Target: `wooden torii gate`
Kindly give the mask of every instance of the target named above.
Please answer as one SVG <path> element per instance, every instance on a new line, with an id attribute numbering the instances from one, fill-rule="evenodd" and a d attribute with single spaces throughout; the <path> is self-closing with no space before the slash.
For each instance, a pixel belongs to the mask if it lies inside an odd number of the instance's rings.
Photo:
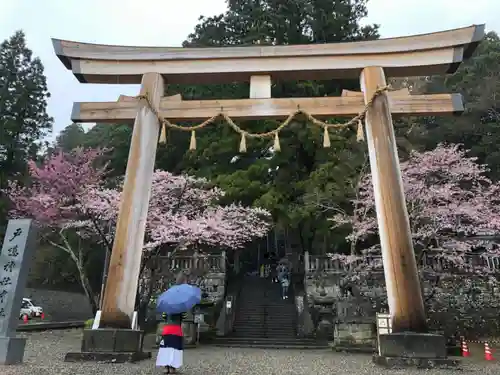
<path id="1" fill-rule="evenodd" d="M 265 46 L 210 48 L 133 47 L 89 44 L 53 39 L 55 52 L 61 61 L 81 83 L 124 84 L 141 84 L 140 97 L 126 97 L 114 102 L 83 102 L 74 104 L 72 118 L 74 122 L 134 123 L 121 205 L 99 327 L 130 327 L 134 309 L 148 205 L 161 119 L 172 121 L 205 120 L 222 112 L 231 119 L 283 119 L 300 109 L 315 117 L 354 116 L 364 112 L 365 106 L 369 103 L 364 119 L 375 198 L 389 306 L 393 319 L 393 332 L 425 332 L 427 327 L 421 289 L 414 254 L 391 115 L 441 115 L 462 113 L 463 107 L 460 94 L 412 95 L 404 91 L 388 93 L 383 90 L 387 77 L 423 76 L 454 73 L 464 59 L 469 58 L 484 36 L 484 26 L 473 26 L 454 30 L 407 37 L 348 43 L 281 46 Z M 328 80 L 341 78 L 359 79 L 362 93 L 337 97 L 305 98 L 271 98 L 271 80 Z M 250 82 L 249 99 L 229 100 L 183 101 L 178 97 L 163 97 L 166 84 L 193 84 L 235 82 Z"/>

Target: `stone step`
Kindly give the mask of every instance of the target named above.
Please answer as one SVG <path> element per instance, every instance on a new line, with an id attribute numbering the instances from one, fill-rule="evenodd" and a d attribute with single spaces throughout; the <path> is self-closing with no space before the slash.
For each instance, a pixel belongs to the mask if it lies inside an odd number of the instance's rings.
<path id="1" fill-rule="evenodd" d="M 234 330 L 242 331 L 255 332 L 255 331 L 259 332 L 266 329 L 264 327 L 261 323 L 261 325 L 252 324 L 248 325 L 243 324 L 241 325 L 234 325 Z"/>
<path id="2" fill-rule="evenodd" d="M 227 347 L 231 347 L 273 349 L 330 349 L 327 343 L 309 339 L 290 338 L 286 339 L 270 337 L 271 338 L 251 338 L 229 337 L 223 337 L 221 338 L 217 338 L 214 343 L 216 346 Z"/>
<path id="3" fill-rule="evenodd" d="M 251 319 L 256 320 L 277 321 L 289 320 L 293 320 L 297 317 L 296 316 L 295 314 L 288 314 L 288 313 L 272 315 L 266 314 L 256 314 L 240 313 L 236 315 L 236 320 L 244 320 Z"/>
<path id="4" fill-rule="evenodd" d="M 282 318 L 286 319 L 291 318 L 295 318 L 296 314 L 291 313 L 287 312 L 272 314 L 265 313 L 259 312 L 252 313 L 241 311 L 239 313 L 238 311 L 236 318 L 242 317 L 245 318 L 266 319 L 269 320 L 279 320 Z"/>
<path id="5" fill-rule="evenodd" d="M 372 354 L 377 352 L 377 349 L 372 346 L 357 346 L 337 345 L 331 345 L 332 349 L 338 352 L 355 353 Z"/>
<path id="6" fill-rule="evenodd" d="M 291 321 L 282 322 L 281 324 L 264 322 L 254 322 L 240 321 L 236 321 L 234 325 L 235 328 L 240 328 L 259 329 L 257 330 L 263 329 L 267 329 L 279 331 L 281 330 L 294 329 L 295 325 L 295 322 Z"/>
<path id="7" fill-rule="evenodd" d="M 240 317 L 236 318 L 234 323 L 235 325 L 242 324 L 250 323 L 251 324 L 263 324 L 267 321 L 263 318 L 257 318 L 243 317 Z"/>
<path id="8" fill-rule="evenodd" d="M 269 317 L 264 320 L 265 323 L 269 325 L 270 324 L 274 325 L 279 326 L 290 324 L 292 324 L 296 321 L 295 317 L 291 316 L 292 317 L 285 317 L 273 318 L 269 318 Z"/>
<path id="9" fill-rule="evenodd" d="M 240 314 L 259 315 L 269 316 L 273 316 L 279 314 L 297 315 L 296 314 L 295 309 L 269 309 L 265 307 L 259 308 L 252 307 L 247 309 L 245 309 L 245 307 L 240 305 L 237 312 Z"/>
<path id="10" fill-rule="evenodd" d="M 232 337 L 235 339 L 239 339 L 244 341 L 247 340 L 259 340 L 265 338 L 279 340 L 295 340 L 296 336 L 296 335 L 292 334 L 286 335 L 278 335 L 264 332 L 258 335 L 252 335 L 245 333 L 246 334 L 235 332 Z"/>
<path id="11" fill-rule="evenodd" d="M 281 333 L 281 334 L 277 333 L 263 332 L 256 333 L 250 332 L 241 332 L 235 331 L 232 336 L 235 338 L 238 338 L 244 340 L 257 340 L 263 338 L 272 338 L 278 340 L 292 340 L 296 338 L 296 335 L 292 332 L 288 334 Z"/>
<path id="12" fill-rule="evenodd" d="M 319 348 L 316 340 L 302 340 L 296 338 L 296 311 L 293 298 L 282 300 L 280 284 L 272 283 L 268 280 L 249 278 L 243 286 L 238 302 L 238 308 L 234 325 L 234 331 L 230 336 L 217 339 L 217 345 L 223 346 L 269 348 Z M 327 347 L 323 342 L 319 347 L 325 348 Z"/>
<path id="13" fill-rule="evenodd" d="M 290 326 L 294 326 L 295 324 L 295 320 L 293 319 L 283 319 L 279 321 L 274 321 L 255 319 L 236 319 L 234 325 L 237 326 L 242 326 L 249 325 L 256 326 L 256 325 L 260 326 L 277 327 L 277 328 Z"/>
<path id="14" fill-rule="evenodd" d="M 260 324 L 247 324 L 244 323 L 240 324 L 235 324 L 234 327 L 236 329 L 246 329 L 250 330 L 250 329 L 259 331 L 263 330 L 284 331 L 291 330 L 295 329 L 294 324 L 284 324 L 280 326 L 276 325 Z"/>
<path id="15" fill-rule="evenodd" d="M 239 332 L 245 332 L 249 334 L 260 334 L 260 332 L 264 332 L 280 334 L 282 333 L 287 334 L 295 332 L 295 327 L 292 325 L 281 327 L 272 327 L 260 325 L 234 325 L 234 331 Z"/>
<path id="16" fill-rule="evenodd" d="M 245 305 L 246 304 L 250 304 L 260 306 L 280 306 L 278 307 L 287 306 L 291 306 L 295 303 L 290 299 L 282 300 L 283 299 L 279 298 L 268 300 L 261 298 L 250 299 L 240 298 L 239 300 L 241 304 Z"/>
<path id="17" fill-rule="evenodd" d="M 246 299 L 239 299 L 240 303 L 240 304 L 244 305 L 265 306 L 281 306 L 279 307 L 293 305 L 293 303 L 288 300 L 276 299 L 269 299 L 259 298 L 254 300 L 252 299 L 244 300 Z"/>
<path id="18" fill-rule="evenodd" d="M 295 305 L 291 303 L 289 304 L 277 305 L 262 303 L 250 302 L 252 303 L 247 303 L 240 301 L 238 302 L 241 308 L 242 307 L 256 310 L 258 309 L 262 309 L 277 310 L 295 310 Z"/>
<path id="19" fill-rule="evenodd" d="M 269 304 L 262 303 L 264 304 L 250 303 L 241 303 L 241 301 L 240 300 L 239 305 L 241 307 L 257 310 L 260 309 L 265 309 L 274 311 L 277 310 L 289 310 L 294 311 L 295 309 L 295 305 L 291 303 L 281 304 L 277 305 Z"/>
<path id="20" fill-rule="evenodd" d="M 318 340 L 314 338 L 299 338 L 295 336 L 291 336 L 287 338 L 281 338 L 278 340 L 276 340 L 272 337 L 265 337 L 257 339 L 252 339 L 249 341 L 256 341 L 269 342 L 276 341 L 282 343 L 292 343 L 299 342 L 304 343 L 315 344 L 319 343 L 323 345 L 328 343 L 325 341 Z M 243 341 L 246 339 L 241 337 L 230 335 L 229 336 L 221 337 L 216 338 L 216 340 L 229 341 Z"/>
<path id="21" fill-rule="evenodd" d="M 265 324 L 266 329 L 271 330 L 277 330 L 277 331 L 285 329 L 293 329 L 295 325 L 294 326 L 293 322 L 288 322 L 288 324 L 280 324 L 282 325 L 274 324 Z"/>
<path id="22" fill-rule="evenodd" d="M 297 315 L 296 314 L 289 312 L 285 312 L 272 314 L 261 312 L 257 312 L 239 311 L 237 315 L 239 316 L 237 317 L 252 317 L 264 319 L 273 319 L 294 317 Z"/>
<path id="23" fill-rule="evenodd" d="M 277 341 L 285 341 L 287 342 L 296 340 L 296 337 L 294 335 L 282 336 L 276 336 L 268 334 L 263 334 L 258 336 L 236 335 L 236 334 L 231 337 L 231 340 L 234 340 L 239 342 L 254 341 L 258 341 L 264 339 L 272 340 Z"/>
<path id="24" fill-rule="evenodd" d="M 280 327 L 278 326 L 259 325 L 255 324 L 243 324 L 239 325 L 234 325 L 234 329 L 237 330 L 257 331 L 261 331 L 265 330 L 267 331 L 282 332 L 291 331 L 295 329 L 296 328 L 292 325 L 285 325 Z"/>

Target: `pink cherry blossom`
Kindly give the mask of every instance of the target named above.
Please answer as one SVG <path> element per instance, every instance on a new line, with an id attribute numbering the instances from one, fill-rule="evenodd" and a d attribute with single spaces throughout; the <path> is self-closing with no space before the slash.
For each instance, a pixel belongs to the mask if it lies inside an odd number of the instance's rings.
<path id="1" fill-rule="evenodd" d="M 12 203 L 11 215 L 18 217 L 31 217 L 44 227 L 54 230 L 75 230 L 79 237 L 112 243 L 121 197 L 121 186 L 114 188 L 104 188 L 106 168 L 95 166 L 98 160 L 105 150 L 88 150 L 78 149 L 68 154 L 60 152 L 50 157 L 40 166 L 30 161 L 31 185 L 24 187 L 12 182 L 5 191 Z M 145 250 L 166 244 L 184 247 L 191 246 L 214 246 L 234 249 L 242 247 L 256 238 L 264 236 L 270 228 L 270 213 L 262 209 L 245 207 L 238 204 L 223 206 L 217 202 L 225 195 L 222 190 L 210 184 L 207 180 L 184 175 L 176 176 L 166 171 L 156 171 L 153 176 L 145 239 Z"/>
<path id="2" fill-rule="evenodd" d="M 78 218 L 82 213 L 75 209 L 90 186 L 101 186 L 106 172 L 106 166 L 97 167 L 96 163 L 99 158 L 107 150 L 76 149 L 71 153 L 59 152 L 50 156 L 39 166 L 33 160 L 28 163 L 31 180 L 31 185 L 24 187 L 15 182 L 9 182 L 8 187 L 5 191 L 11 202 L 11 216 L 18 217 L 30 217 L 37 221 L 42 226 L 62 226 Z"/>
<path id="3" fill-rule="evenodd" d="M 245 207 L 238 204 L 222 206 L 216 202 L 225 194 L 220 188 L 210 186 L 208 180 L 186 176 L 177 176 L 165 171 L 156 171 L 153 176 L 151 195 L 146 228 L 146 240 L 145 249 L 150 249 L 165 244 L 188 246 L 215 246 L 234 249 L 242 247 L 256 238 L 264 236 L 270 228 L 270 213 L 262 209 Z M 114 190 L 104 189 L 89 191 L 89 201 L 87 205 L 97 217 L 113 222 L 116 221 L 120 198 L 120 188 Z"/>
<path id="4" fill-rule="evenodd" d="M 445 263 L 458 267 L 472 270 L 487 271 L 479 265 L 473 266 L 466 261 L 468 254 L 477 248 L 483 247 L 487 254 L 500 254 L 498 247 L 490 242 L 473 238 L 479 235 L 494 235 L 500 232 L 500 185 L 489 180 L 485 175 L 488 166 L 478 164 L 476 158 L 467 156 L 467 150 L 463 150 L 459 145 L 449 145 L 439 144 L 435 150 L 420 153 L 414 151 L 407 161 L 401 163 L 401 170 L 414 245 L 417 255 L 424 250 L 432 253 L 433 257 L 441 257 Z M 352 201 L 353 207 L 352 214 L 337 214 L 332 219 L 335 227 L 346 225 L 351 226 L 353 232 L 346 238 L 365 254 L 379 254 L 378 232 L 372 183 L 370 175 L 366 175 L 361 180 L 358 197 Z M 362 248 L 364 243 L 376 244 Z"/>

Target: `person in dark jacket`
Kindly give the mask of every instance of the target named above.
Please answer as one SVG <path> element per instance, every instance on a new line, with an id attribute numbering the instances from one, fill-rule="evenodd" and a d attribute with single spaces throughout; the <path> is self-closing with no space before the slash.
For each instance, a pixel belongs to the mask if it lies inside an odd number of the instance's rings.
<path id="1" fill-rule="evenodd" d="M 269 258 L 270 268 L 270 272 L 272 280 L 272 282 L 278 283 L 277 267 L 278 263 L 278 258 L 276 254 L 277 253 L 271 253 Z"/>

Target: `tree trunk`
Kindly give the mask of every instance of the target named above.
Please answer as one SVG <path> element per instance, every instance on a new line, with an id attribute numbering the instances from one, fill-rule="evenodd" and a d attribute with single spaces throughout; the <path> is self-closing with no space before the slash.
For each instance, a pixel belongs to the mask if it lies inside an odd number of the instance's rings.
<path id="1" fill-rule="evenodd" d="M 139 301 L 137 309 L 138 311 L 138 316 L 139 326 L 143 326 L 146 322 L 148 315 L 148 308 L 150 300 L 152 296 L 155 282 L 156 274 L 156 262 L 153 263 L 150 269 L 151 273 L 146 292 L 143 296 L 139 295 L 137 299 Z"/>
<path id="2" fill-rule="evenodd" d="M 86 295 L 91 306 L 92 312 L 95 315 L 99 307 L 98 302 L 88 280 L 81 257 L 82 256 L 78 257 L 72 249 L 70 244 L 64 235 L 61 231 L 58 233 L 64 244 L 64 246 L 53 241 L 46 237 L 45 236 L 45 240 L 52 245 L 62 250 L 67 253 L 74 262 L 79 274 L 80 282 L 85 294 Z"/>
<path id="3" fill-rule="evenodd" d="M 93 315 L 96 316 L 95 315 L 99 308 L 97 299 L 90 285 L 90 283 L 86 274 L 82 266 L 83 265 L 81 265 L 77 263 L 77 266 L 81 283 L 83 289 L 91 305 Z"/>
<path id="4" fill-rule="evenodd" d="M 137 301 L 136 306 L 138 313 L 138 320 L 139 326 L 144 326 L 148 317 L 148 308 L 150 300 L 152 296 L 156 280 L 156 272 L 158 268 L 158 260 L 162 249 L 158 247 L 147 256 L 143 261 L 141 265 L 140 276 L 148 267 L 151 273 L 145 293 L 141 296 L 138 290 L 136 300 Z"/>

